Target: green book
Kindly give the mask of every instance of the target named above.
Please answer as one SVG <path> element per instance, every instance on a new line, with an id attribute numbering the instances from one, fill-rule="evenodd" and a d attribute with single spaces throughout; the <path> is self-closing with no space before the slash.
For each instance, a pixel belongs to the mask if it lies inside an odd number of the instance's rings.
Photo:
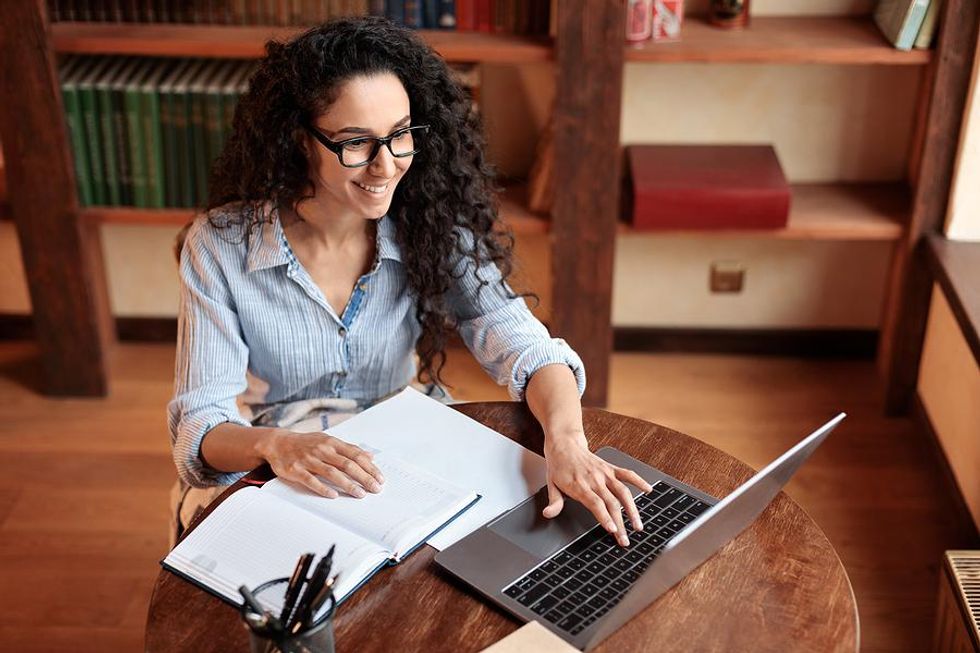
<path id="1" fill-rule="evenodd" d="M 164 206 L 169 207 L 179 207 L 179 193 L 178 170 L 180 163 L 178 159 L 176 130 L 174 122 L 175 105 L 174 94 L 174 86 L 176 82 L 192 64 L 194 60 L 180 60 L 162 81 L 159 88 L 160 114 L 160 120 L 163 143 L 164 161 Z"/>
<path id="2" fill-rule="evenodd" d="M 212 60 L 207 63 L 190 83 L 189 90 L 190 115 L 189 130 L 189 145 L 191 149 L 190 161 L 193 167 L 194 177 L 194 200 L 191 206 L 199 206 L 206 203 L 208 191 L 208 175 L 210 162 L 207 111 L 207 90 L 209 82 L 222 69 L 226 62 L 219 60 Z"/>
<path id="3" fill-rule="evenodd" d="M 84 129 L 89 157 L 92 185 L 92 198 L 95 205 L 106 205 L 108 201 L 104 161 L 104 147 L 96 88 L 96 83 L 104 74 L 106 70 L 113 62 L 113 58 L 99 58 L 82 78 L 78 82 L 78 92 L 84 123 Z"/>
<path id="4" fill-rule="evenodd" d="M 60 72 L 61 89 L 69 137 L 72 151 L 78 198 L 81 206 L 91 206 L 94 202 L 91 174 L 85 135 L 85 126 L 78 86 L 78 82 L 96 61 L 86 57 L 72 57 L 62 68 Z"/>
<path id="5" fill-rule="evenodd" d="M 175 133 L 176 143 L 177 176 L 178 186 L 178 197 L 176 206 L 187 208 L 193 207 L 195 203 L 195 173 L 194 168 L 191 120 L 190 83 L 199 75 L 202 68 L 208 63 L 204 60 L 198 60 L 186 69 L 185 73 L 175 84 L 172 91 L 174 99 L 174 112 L 172 116 Z"/>
<path id="6" fill-rule="evenodd" d="M 149 206 L 147 195 L 147 164 L 146 145 L 142 125 L 140 86 L 145 78 L 153 69 L 154 61 L 149 59 L 141 62 L 140 66 L 134 71 L 124 88 L 124 100 L 129 148 L 132 201 L 133 206 L 144 208 Z"/>
<path id="7" fill-rule="evenodd" d="M 143 59 L 134 58 L 129 60 L 119 74 L 110 84 L 110 97 L 113 109 L 112 122 L 114 140 L 116 147 L 116 157 L 118 173 L 118 182 L 121 206 L 133 206 L 133 196 L 132 161 L 129 130 L 127 123 L 128 116 L 125 101 L 125 90 L 133 76 L 143 64 Z"/>
<path id="8" fill-rule="evenodd" d="M 119 206 L 121 202 L 119 169 L 114 122 L 114 112 L 111 93 L 111 87 L 112 83 L 128 63 L 129 59 L 119 58 L 112 58 L 109 65 L 95 84 L 99 116 L 99 132 L 102 139 L 104 174 L 106 193 L 106 205 Z"/>
<path id="9" fill-rule="evenodd" d="M 165 182 L 164 149 L 162 130 L 161 103 L 158 91 L 162 80 L 177 63 L 173 60 L 165 60 L 153 61 L 152 67 L 139 88 L 141 103 L 141 124 L 146 160 L 146 187 L 147 207 L 152 208 L 163 208 L 165 204 Z"/>

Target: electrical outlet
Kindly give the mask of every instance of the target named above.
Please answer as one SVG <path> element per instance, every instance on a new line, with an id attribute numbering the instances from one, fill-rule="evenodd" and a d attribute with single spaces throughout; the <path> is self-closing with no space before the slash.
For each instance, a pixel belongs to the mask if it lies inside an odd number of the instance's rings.
<path id="1" fill-rule="evenodd" d="M 743 266 L 737 262 L 725 261 L 720 261 L 711 263 L 710 274 L 710 291 L 713 293 L 740 293 L 743 287 L 745 271 Z"/>

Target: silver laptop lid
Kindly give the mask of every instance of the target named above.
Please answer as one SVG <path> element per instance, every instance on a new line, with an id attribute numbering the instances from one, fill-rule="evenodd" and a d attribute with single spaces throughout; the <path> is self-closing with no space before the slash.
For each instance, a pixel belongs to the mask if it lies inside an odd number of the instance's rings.
<path id="1" fill-rule="evenodd" d="M 594 647 L 682 579 L 750 525 L 766 507 L 801 465 L 845 417 L 845 413 L 840 413 L 789 450 L 696 519 L 668 543 L 660 554 L 615 607 L 602 619 L 597 622 L 595 631 L 587 641 L 586 651 Z"/>

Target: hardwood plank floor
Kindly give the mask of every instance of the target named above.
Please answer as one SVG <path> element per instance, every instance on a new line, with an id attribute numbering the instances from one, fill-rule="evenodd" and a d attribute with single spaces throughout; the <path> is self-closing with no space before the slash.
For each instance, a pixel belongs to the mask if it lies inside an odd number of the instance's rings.
<path id="1" fill-rule="evenodd" d="M 146 608 L 167 542 L 168 491 L 174 477 L 164 409 L 172 388 L 173 346 L 121 344 L 112 356 L 112 394 L 104 400 L 42 398 L 37 392 L 36 349 L 29 343 L 0 343 L 0 587 L 0 651 L 141 651 Z M 840 409 L 851 415 L 789 485 L 787 492 L 815 518 L 837 549 L 854 585 L 861 620 L 862 650 L 872 652 L 929 650 L 940 556 L 945 549 L 977 545 L 953 518 L 930 443 L 907 420 L 881 416 L 881 391 L 872 363 L 674 354 L 616 354 L 611 365 L 610 410 L 654 421 L 704 440 L 759 468 Z M 453 350 L 445 375 L 460 400 L 506 399 L 506 391 L 494 385 L 465 351 Z"/>

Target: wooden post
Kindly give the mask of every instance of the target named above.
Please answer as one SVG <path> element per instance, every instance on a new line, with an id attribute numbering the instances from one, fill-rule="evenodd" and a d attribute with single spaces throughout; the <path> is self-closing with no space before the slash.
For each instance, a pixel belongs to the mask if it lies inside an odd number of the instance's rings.
<path id="1" fill-rule="evenodd" d="M 879 354 L 886 380 L 886 413 L 893 415 L 907 413 L 915 392 L 932 286 L 932 280 L 922 255 L 916 253 L 924 236 L 941 231 L 945 220 L 957 152 L 960 140 L 960 130 L 975 57 L 980 9 L 978 0 L 947 0 L 935 55 L 938 59 L 911 218 L 904 238 L 897 252 L 890 287 L 897 289 L 898 295 L 889 302 L 893 307 L 886 314 L 882 329 Z"/>
<path id="2" fill-rule="evenodd" d="M 113 338 L 97 224 L 84 224 L 79 218 L 74 176 L 57 78 L 48 45 L 42 0 L 8 0 L 4 4 L 0 30 L 0 43 L 4 43 L 0 66 L 0 139 L 4 148 L 9 202 L 17 230 L 30 293 L 36 335 L 41 351 L 46 393 L 57 395 L 100 396 L 107 393 L 106 351 Z"/>
<path id="3" fill-rule="evenodd" d="M 553 330 L 557 336 L 565 338 L 584 360 L 589 381 L 583 403 L 601 407 L 607 400 L 610 352 L 612 344 L 611 307 L 613 262 L 620 187 L 620 115 L 624 52 L 625 9 L 622 0 L 562 0 L 558 5 L 558 30 L 556 48 L 557 84 L 555 110 L 555 197 L 552 214 L 553 274 Z"/>

